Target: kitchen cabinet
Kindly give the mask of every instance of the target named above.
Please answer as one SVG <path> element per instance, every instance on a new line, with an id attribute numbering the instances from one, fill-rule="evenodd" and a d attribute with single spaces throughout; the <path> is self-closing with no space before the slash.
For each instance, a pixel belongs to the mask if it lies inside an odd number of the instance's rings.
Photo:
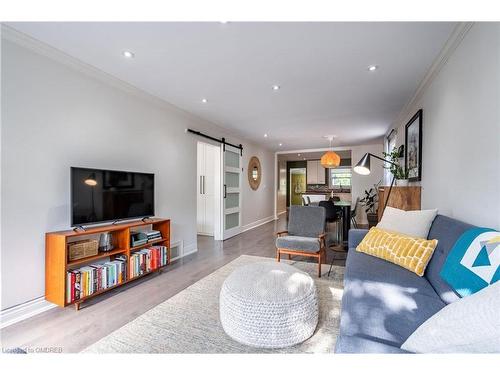
<path id="1" fill-rule="evenodd" d="M 307 184 L 315 185 L 321 185 L 326 184 L 326 172 L 325 168 L 321 165 L 319 160 L 307 160 Z"/>

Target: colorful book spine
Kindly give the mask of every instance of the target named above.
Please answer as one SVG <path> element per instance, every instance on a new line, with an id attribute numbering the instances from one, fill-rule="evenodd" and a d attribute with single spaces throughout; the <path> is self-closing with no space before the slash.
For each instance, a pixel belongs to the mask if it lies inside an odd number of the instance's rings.
<path id="1" fill-rule="evenodd" d="M 66 302 L 71 303 L 93 294 L 124 282 L 127 280 L 127 260 L 126 256 L 120 256 L 114 260 L 99 264 L 94 264 L 73 270 L 67 271 L 66 288 Z"/>

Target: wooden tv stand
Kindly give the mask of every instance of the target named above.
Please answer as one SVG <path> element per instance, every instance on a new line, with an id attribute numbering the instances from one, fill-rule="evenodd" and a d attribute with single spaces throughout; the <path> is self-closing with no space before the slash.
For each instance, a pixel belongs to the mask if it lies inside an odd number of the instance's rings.
<path id="1" fill-rule="evenodd" d="M 155 245 L 167 246 L 167 265 L 170 265 L 170 219 L 153 218 L 146 221 L 141 220 L 89 228 L 84 231 L 71 230 L 46 233 L 45 238 L 46 249 L 45 262 L 45 296 L 46 300 L 63 307 L 74 304 L 77 311 L 84 301 L 154 272 L 160 272 L 165 266 L 131 279 L 129 275 L 128 268 L 131 252 Z M 66 302 L 66 275 L 68 270 L 78 268 L 90 262 L 108 258 L 112 260 L 119 255 L 125 255 L 127 259 L 127 271 L 126 280 L 119 284 L 106 289 L 101 290 L 71 303 Z M 82 237 L 92 235 L 98 235 L 109 231 L 113 237 L 114 250 L 106 252 L 100 252 L 94 256 L 71 261 L 68 260 L 68 243 L 75 241 Z M 139 246 L 131 247 L 130 236 L 131 229 L 152 224 L 152 228 L 161 232 L 162 238 Z"/>

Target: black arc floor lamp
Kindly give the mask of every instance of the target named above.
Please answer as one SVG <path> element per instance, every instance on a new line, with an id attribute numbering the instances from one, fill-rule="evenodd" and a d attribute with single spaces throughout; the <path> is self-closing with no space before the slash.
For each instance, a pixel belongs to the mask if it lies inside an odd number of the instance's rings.
<path id="1" fill-rule="evenodd" d="M 355 166 L 354 169 L 355 172 L 361 175 L 369 175 L 371 171 L 370 168 L 370 161 L 371 157 L 378 159 L 386 163 L 397 166 L 398 164 L 375 155 L 370 153 L 366 153 Z M 385 202 L 383 207 L 383 211 L 385 211 L 392 189 L 395 180 L 395 176 L 393 175 L 389 191 Z M 403 157 L 404 153 L 404 145 L 401 145 L 398 150 L 399 157 Z"/>

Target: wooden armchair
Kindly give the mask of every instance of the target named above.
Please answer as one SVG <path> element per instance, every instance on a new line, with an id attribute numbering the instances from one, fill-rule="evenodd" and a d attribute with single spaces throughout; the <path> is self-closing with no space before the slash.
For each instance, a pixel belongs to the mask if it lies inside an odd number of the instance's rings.
<path id="1" fill-rule="evenodd" d="M 318 258 L 318 277 L 321 277 L 321 267 L 322 261 L 326 259 L 325 222 L 326 213 L 324 207 L 312 206 L 291 206 L 289 213 L 289 223 L 287 231 L 282 231 L 277 233 L 276 244 L 277 253 L 276 258 L 279 263 L 282 254 L 288 254 L 289 260 L 292 255 Z"/>

